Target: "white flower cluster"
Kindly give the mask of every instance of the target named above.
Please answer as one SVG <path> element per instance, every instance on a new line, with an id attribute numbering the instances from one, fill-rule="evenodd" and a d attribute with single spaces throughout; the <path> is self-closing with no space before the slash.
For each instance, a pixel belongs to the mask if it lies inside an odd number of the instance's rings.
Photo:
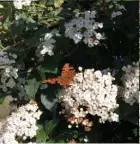
<path id="1" fill-rule="evenodd" d="M 14 0 L 13 3 L 15 8 L 18 9 L 22 9 L 23 6 L 30 6 L 31 2 L 31 0 Z"/>
<path id="2" fill-rule="evenodd" d="M 94 71 L 94 69 L 88 69 L 83 72 L 77 73 L 74 78 L 72 83 L 71 83 L 69 87 L 64 89 L 58 93 L 58 97 L 61 103 L 62 102 L 63 102 L 67 108 L 70 107 L 69 109 L 70 113 L 74 115 L 76 117 L 86 117 L 84 116 L 88 113 L 94 116 L 97 115 L 100 117 L 100 123 L 104 123 L 106 121 L 117 121 L 119 120 L 119 116 L 113 111 L 119 106 L 116 102 L 116 98 L 118 90 L 117 86 L 112 83 L 112 82 L 114 79 L 111 75 L 110 73 L 106 74 L 102 74 L 102 72 L 100 71 Z M 80 110 L 73 108 L 76 106 L 80 107 L 82 106 L 84 107 L 85 106 L 87 107 L 87 111 L 85 113 L 84 111 L 80 109 Z"/>
<path id="3" fill-rule="evenodd" d="M 123 88 L 124 86 L 123 91 L 123 98 L 125 102 L 131 104 L 129 105 L 133 105 L 135 103 L 139 103 L 139 62 L 135 63 L 132 63 L 134 64 L 130 66 L 129 64 L 126 68 L 125 66 L 121 69 L 123 70 L 125 74 L 122 76 Z"/>
<path id="4" fill-rule="evenodd" d="M 18 141 L 15 139 L 18 138 L 25 140 L 29 137 L 30 138 L 34 138 L 32 137 L 36 136 L 36 132 L 38 128 L 36 125 L 36 121 L 41 117 L 39 116 L 43 113 L 39 110 L 38 111 L 38 107 L 36 103 L 34 104 L 30 102 L 26 105 L 20 107 L 17 111 L 17 112 L 12 113 L 12 114 L 7 120 L 4 126 L 3 127 L 3 132 L 0 136 L 0 144 L 8 144 L 10 142 L 12 144 L 18 144 Z"/>
<path id="5" fill-rule="evenodd" d="M 15 61 L 17 57 L 17 55 L 15 54 L 13 54 L 5 52 L 0 52 L 0 78 L 1 76 L 0 84 L 0 88 L 5 92 L 9 91 L 8 90 L 8 88 L 13 88 L 15 85 L 15 79 L 19 78 L 18 77 L 18 73 L 17 75 L 18 69 L 13 67 L 14 63 L 15 65 Z"/>
<path id="6" fill-rule="evenodd" d="M 122 11 L 126 10 L 124 6 L 119 4 L 118 2 L 120 1 L 112 1 L 115 6 L 115 9 L 118 11 L 113 11 L 111 15 L 111 18 L 114 18 L 118 16 L 122 15 Z M 110 4 L 110 8 L 114 8 L 111 6 Z"/>
<path id="7" fill-rule="evenodd" d="M 47 54 L 51 56 L 54 55 L 53 48 L 54 48 L 54 44 L 56 41 L 51 37 L 53 37 L 53 33 L 47 33 L 44 38 L 44 42 L 41 44 L 42 45 L 38 47 L 39 52 L 40 50 L 40 55 L 43 56 L 47 53 Z"/>
<path id="8" fill-rule="evenodd" d="M 113 10 L 111 14 L 111 18 L 114 18 L 118 16 L 122 15 L 122 11 L 126 10 L 124 6 L 120 4 L 120 0 L 113 0 L 115 1 L 109 0 L 101 0 L 96 3 L 97 5 L 102 7 L 103 5 L 103 8 L 105 4 L 107 6 L 105 8 L 109 10 Z"/>
<path id="9" fill-rule="evenodd" d="M 88 44 L 88 47 L 92 47 L 99 44 L 99 40 L 102 38 L 102 34 L 97 32 L 96 30 L 100 28 L 103 28 L 103 24 L 98 22 L 97 23 L 95 19 L 96 17 L 96 11 L 85 11 L 84 14 L 84 16 L 80 16 L 80 14 L 78 13 L 76 13 L 75 18 L 70 21 L 70 22 L 65 24 L 65 36 L 70 38 L 74 40 L 75 44 L 79 43 L 82 39 L 85 44 Z"/>

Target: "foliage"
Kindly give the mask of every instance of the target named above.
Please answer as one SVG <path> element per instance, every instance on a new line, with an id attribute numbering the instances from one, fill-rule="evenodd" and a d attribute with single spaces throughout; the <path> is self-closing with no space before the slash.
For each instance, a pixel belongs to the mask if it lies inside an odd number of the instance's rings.
<path id="1" fill-rule="evenodd" d="M 39 81 L 38 83 L 35 78 L 33 79 L 31 79 L 27 81 L 26 80 L 27 84 L 25 86 L 25 90 L 29 98 L 30 96 L 30 99 L 34 99 L 35 95 L 38 90 L 39 85 Z"/>
<path id="2" fill-rule="evenodd" d="M 120 12 L 117 7 L 114 1 L 105 2 L 105 0 L 98 1 L 96 0 L 92 1 L 84 0 L 80 1 L 74 0 L 41 0 L 37 1 L 32 1 L 30 6 L 23 6 L 22 9 L 16 9 L 12 2 L 0 2 L 0 51 L 18 55 L 14 66 L 18 69 L 18 78 L 14 79 L 15 85 L 12 89 L 9 87 L 7 92 L 4 92 L 1 88 L 2 80 L 0 80 L 0 105 L 4 100 L 5 96 L 10 94 L 17 99 L 18 104 L 23 104 L 32 99 L 36 100 L 43 112 L 43 114 L 39 122 L 36 138 L 36 142 L 45 142 L 49 143 L 54 142 L 68 142 L 74 139 L 75 141 L 80 142 L 79 138 L 88 135 L 90 142 L 98 142 L 101 137 L 99 130 L 101 126 L 98 122 L 98 118 L 88 115 L 89 119 L 94 122 L 91 132 L 85 132 L 81 126 L 77 129 L 73 128 L 70 131 L 68 128 L 67 117 L 61 116 L 57 113 L 63 112 L 63 104 L 58 101 L 57 95 L 58 91 L 68 87 L 71 83 L 75 75 L 78 71 L 79 66 L 83 68 L 83 70 L 93 68 L 97 70 L 109 69 L 112 75 L 116 78 L 115 83 L 120 87 L 122 87 L 121 77 L 123 76 L 122 67 L 139 60 L 138 47 L 138 8 L 138 2 L 120 1 L 120 4 L 124 5 L 126 9 L 122 11 L 122 15 L 116 16 L 115 18 L 111 17 L 113 12 Z M 89 48 L 87 44 L 82 41 L 76 44 L 71 38 L 66 37 L 65 32 L 67 28 L 65 23 L 70 23 L 73 18 L 75 18 L 75 14 L 83 16 L 85 11 L 95 11 L 97 12 L 97 17 L 95 18 L 95 22 L 103 23 L 103 28 L 97 29 L 97 33 L 103 33 L 103 39 L 101 39 L 99 44 Z M 120 116 L 120 121 L 128 122 L 132 127 L 137 128 L 138 124 L 138 104 L 131 106 L 125 103 L 122 99 L 118 98 L 119 108 L 118 112 Z M 5 66 L 0 62 L 0 71 L 5 70 Z M 87 40 L 93 41 L 97 37 L 91 37 Z M 86 31 L 83 27 L 82 32 Z M 80 39 L 78 36 L 74 39 Z M 109 127 L 112 124 L 108 124 Z M 116 137 L 113 139 L 117 139 L 117 135 Z M 84 142 L 85 137 L 82 141 Z M 0 77 L 2 77 L 0 72 Z"/>

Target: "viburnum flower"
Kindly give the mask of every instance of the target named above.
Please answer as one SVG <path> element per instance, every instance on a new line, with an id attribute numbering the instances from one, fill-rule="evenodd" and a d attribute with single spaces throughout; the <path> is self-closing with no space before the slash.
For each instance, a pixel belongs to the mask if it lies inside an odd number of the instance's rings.
<path id="1" fill-rule="evenodd" d="M 0 89 L 2 89 L 2 91 L 7 92 L 11 89 L 9 88 L 13 88 L 14 87 L 16 83 L 15 81 L 18 77 L 18 68 L 15 67 L 17 56 L 18 55 L 10 53 L 4 52 L 0 52 L 0 68 L 1 66 L 0 73 Z"/>
<path id="2" fill-rule="evenodd" d="M 14 0 L 13 3 L 16 9 L 22 9 L 23 6 L 30 6 L 31 2 L 31 0 Z"/>
<path id="3" fill-rule="evenodd" d="M 121 69 L 125 72 L 124 73 L 121 79 L 123 83 L 123 87 L 122 94 L 123 99 L 125 102 L 131 104 L 129 105 L 133 105 L 135 103 L 139 103 L 139 62 L 136 62 L 135 64 L 135 62 L 131 65 L 125 66 Z"/>
<path id="4" fill-rule="evenodd" d="M 73 19 L 69 22 L 65 24 L 65 36 L 70 38 L 74 40 L 75 44 L 80 43 L 78 42 L 82 41 L 90 47 L 94 47 L 92 46 L 97 45 L 99 44 L 99 40 L 102 39 L 102 34 L 97 32 L 96 30 L 103 28 L 103 24 L 98 22 L 95 20 L 97 11 L 85 11 L 83 16 L 79 16 L 81 15 L 78 13 L 75 14 L 75 18 Z"/>
<path id="5" fill-rule="evenodd" d="M 94 69 L 87 69 L 83 72 L 77 73 L 74 77 L 72 83 L 70 83 L 69 87 L 65 88 L 64 89 L 59 91 L 58 95 L 57 95 L 60 102 L 64 103 L 66 109 L 73 115 L 77 118 L 80 117 L 85 117 L 88 113 L 94 116 L 97 115 L 100 117 L 100 122 L 103 123 L 106 121 L 119 121 L 119 116 L 114 111 L 117 109 L 119 105 L 117 104 L 116 99 L 118 91 L 118 87 L 112 83 L 116 79 L 112 77 L 110 73 L 104 74 L 100 71 L 94 71 Z M 78 107 L 85 106 L 87 107 L 86 113 L 83 111 L 79 111 L 78 109 L 74 109 L 75 105 Z M 78 69 L 82 70 L 81 68 Z"/>
<path id="6" fill-rule="evenodd" d="M 122 15 L 123 11 L 125 11 L 126 10 L 124 6 L 124 4 L 123 6 L 120 2 L 122 1 L 118 0 L 113 0 L 115 1 L 109 0 L 101 0 L 97 2 L 96 5 L 100 7 L 101 10 L 104 10 L 105 7 L 107 11 L 108 9 L 111 13 L 110 17 L 113 19 L 117 17 L 118 16 Z"/>
<path id="7" fill-rule="evenodd" d="M 44 48 L 40 51 L 41 55 L 45 55 L 43 54 L 48 53 L 48 55 L 52 56 L 53 55 L 54 55 L 53 51 L 54 45 L 52 45 L 56 42 L 52 37 L 54 36 L 50 33 L 47 33 L 44 38 L 43 47 Z"/>
<path id="8" fill-rule="evenodd" d="M 41 39 L 41 42 L 36 51 L 36 56 L 40 58 L 42 60 L 44 59 L 42 58 L 46 55 L 53 56 L 54 54 L 54 50 L 56 39 L 55 41 L 54 36 L 59 36 L 59 32 L 55 30 L 52 31 L 47 33 L 46 33 L 43 39 Z"/>
<path id="9" fill-rule="evenodd" d="M 4 125 L 3 124 L 3 129 L 1 134 L 0 135 L 0 144 L 6 144 L 10 142 L 12 144 L 18 144 L 17 138 L 19 138 L 25 140 L 29 137 L 31 139 L 36 136 L 36 132 L 38 128 L 36 125 L 37 120 L 39 120 L 40 116 L 42 113 L 39 109 L 36 103 L 33 103 L 31 102 L 27 104 L 18 108 L 17 112 L 12 113 L 11 116 L 8 117 Z"/>

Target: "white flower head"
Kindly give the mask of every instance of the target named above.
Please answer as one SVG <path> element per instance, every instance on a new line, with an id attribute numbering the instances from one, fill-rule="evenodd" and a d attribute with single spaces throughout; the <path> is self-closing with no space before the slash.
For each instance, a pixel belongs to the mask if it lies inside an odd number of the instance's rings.
<path id="1" fill-rule="evenodd" d="M 96 30 L 100 28 L 103 28 L 103 24 L 98 22 L 97 23 L 95 19 L 96 17 L 96 13 L 98 12 L 94 11 L 85 11 L 83 16 L 81 16 L 78 14 L 76 15 L 74 19 L 73 19 L 68 23 L 65 24 L 65 28 L 66 28 L 65 32 L 65 36 L 71 38 L 69 39 L 73 39 L 75 44 L 76 44 L 82 41 L 86 44 L 89 46 L 87 47 L 93 47 L 94 45 L 98 45 L 99 43 L 100 36 L 103 34 L 99 33 L 98 32 L 97 38 L 98 38 L 98 43 L 96 39 L 94 39 L 92 38 L 97 36 L 94 35 L 97 33 Z M 97 42 L 94 42 L 95 41 Z"/>
<path id="2" fill-rule="evenodd" d="M 40 45 L 38 48 L 38 49 L 40 53 L 41 56 L 45 56 L 43 55 L 47 54 L 51 56 L 54 55 L 53 48 L 54 50 L 54 45 L 56 41 L 57 40 L 53 39 L 54 34 L 53 36 L 53 34 L 54 32 L 50 33 L 46 33 L 45 37 L 44 35 L 44 40 L 41 47 Z"/>
<path id="3" fill-rule="evenodd" d="M 99 40 L 103 37 L 102 36 L 100 33 L 98 33 L 95 35 L 98 41 Z"/>
<path id="4" fill-rule="evenodd" d="M 15 8 L 18 9 L 22 9 L 23 3 L 22 5 L 22 0 L 14 0 L 14 2 L 13 3 Z"/>
<path id="5" fill-rule="evenodd" d="M 131 104 L 129 105 L 133 105 L 135 103 L 139 103 L 139 64 L 138 66 L 139 62 L 136 63 L 134 63 L 131 65 L 126 66 L 125 68 L 125 66 L 121 69 L 125 72 L 124 73 L 121 79 L 123 83 L 123 85 L 122 96 L 125 102 Z"/>
<path id="6" fill-rule="evenodd" d="M 18 9 L 22 9 L 23 6 L 30 6 L 31 2 L 31 0 L 14 0 L 13 3 L 15 8 Z"/>
<path id="7" fill-rule="evenodd" d="M 118 16 L 122 15 L 122 12 L 120 11 L 115 12 L 115 11 L 111 14 L 111 18 L 116 18 Z"/>
<path id="8" fill-rule="evenodd" d="M 16 84 L 15 79 L 19 78 L 18 77 L 18 69 L 14 66 L 16 62 L 14 61 L 17 59 L 17 55 L 15 54 L 13 54 L 5 52 L 0 52 L 0 65 L 2 66 L 1 69 L 0 74 L 1 72 L 0 88 L 1 89 L 5 92 L 7 92 L 9 88 L 13 88 L 15 85 Z"/>
<path id="9" fill-rule="evenodd" d="M 10 143 L 14 144 L 18 144 L 18 142 L 16 138 L 19 138 L 25 140 L 29 137 L 30 138 L 32 138 L 36 136 L 36 132 L 38 128 L 37 129 L 36 122 L 40 117 L 40 116 L 42 113 L 39 109 L 37 105 L 38 104 L 29 103 L 23 106 L 19 107 L 19 110 L 18 108 L 17 112 L 12 113 L 10 117 L 6 120 L 6 122 L 3 127 L 3 131 L 1 135 L 0 136 L 0 143 L 4 143 L 5 144 L 10 142 Z"/>
<path id="10" fill-rule="evenodd" d="M 65 106 L 69 106 L 69 108 L 73 108 L 75 104 L 79 107 L 84 106 L 88 106 L 88 110 L 87 108 L 86 112 L 82 111 L 71 111 L 71 115 L 72 114 L 76 117 L 85 117 L 88 113 L 94 116 L 97 115 L 100 117 L 100 122 L 103 123 L 106 121 L 119 121 L 119 119 L 118 115 L 113 111 L 118 108 L 119 105 L 117 104 L 116 99 L 118 92 L 118 87 L 111 82 L 115 80 L 114 79 L 110 73 L 104 74 L 100 71 L 94 71 L 94 69 L 86 69 L 84 72 L 82 71 L 76 74 L 72 82 L 68 88 L 64 88 L 63 90 L 59 91 L 58 96 L 58 100 L 59 98 L 60 102 L 63 102 Z"/>

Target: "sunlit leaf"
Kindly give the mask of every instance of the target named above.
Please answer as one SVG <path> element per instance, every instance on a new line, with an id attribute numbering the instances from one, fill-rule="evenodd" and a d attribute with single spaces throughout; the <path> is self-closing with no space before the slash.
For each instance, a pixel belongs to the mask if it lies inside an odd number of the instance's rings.
<path id="1" fill-rule="evenodd" d="M 43 141 L 41 142 L 45 142 L 48 136 L 46 136 L 46 134 L 43 129 L 40 129 L 37 133 L 36 137 L 37 139 Z"/>
<path id="2" fill-rule="evenodd" d="M 63 4 L 64 0 L 55 0 L 54 5 L 57 9 L 58 8 Z"/>

